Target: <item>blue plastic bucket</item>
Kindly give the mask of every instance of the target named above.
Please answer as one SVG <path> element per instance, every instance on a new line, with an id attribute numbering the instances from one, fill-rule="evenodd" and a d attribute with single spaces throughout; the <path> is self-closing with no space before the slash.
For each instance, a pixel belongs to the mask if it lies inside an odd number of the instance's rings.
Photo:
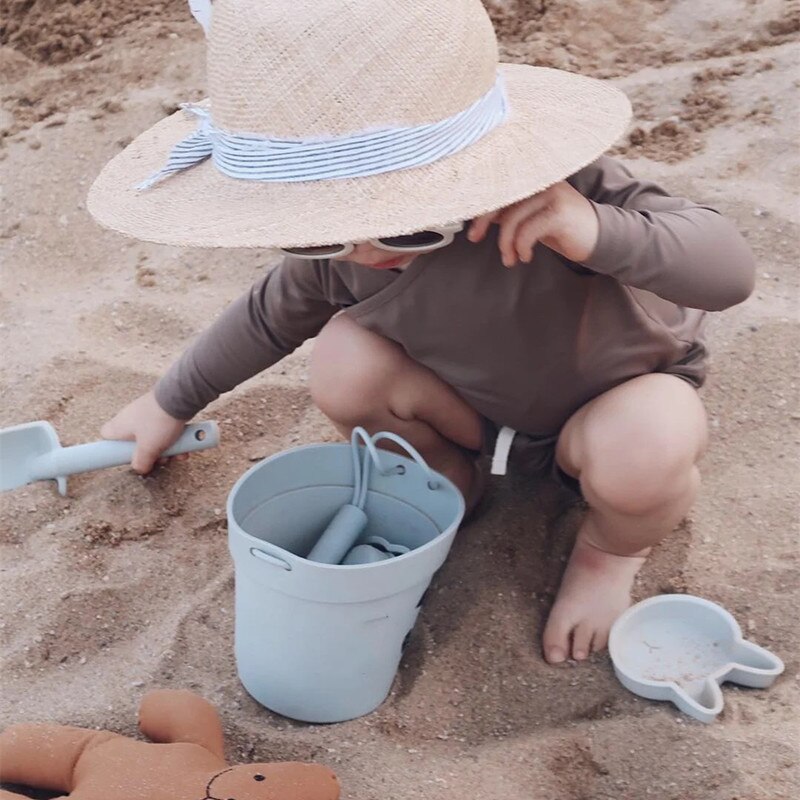
<path id="1" fill-rule="evenodd" d="M 335 722 L 354 718 L 373 711 L 388 695 L 401 658 L 404 641 L 415 624 L 423 594 L 448 553 L 464 513 L 464 497 L 448 479 L 430 469 L 414 451 L 415 459 L 369 448 L 378 458 L 370 476 L 364 509 L 369 520 L 358 540 L 359 544 L 374 535 L 409 548 L 409 553 L 375 563 L 352 565 L 321 564 L 305 558 L 340 507 L 350 501 L 356 477 L 350 444 L 306 445 L 274 455 L 249 469 L 234 486 L 228 499 L 229 548 L 234 561 L 236 586 L 235 651 L 239 676 L 246 689 L 259 703 L 287 717 L 310 722 Z"/>

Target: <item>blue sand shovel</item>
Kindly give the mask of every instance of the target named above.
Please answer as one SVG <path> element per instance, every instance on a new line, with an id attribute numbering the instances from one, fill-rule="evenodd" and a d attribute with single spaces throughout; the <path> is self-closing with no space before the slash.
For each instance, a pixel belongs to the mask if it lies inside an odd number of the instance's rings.
<path id="1" fill-rule="evenodd" d="M 100 441 L 63 448 L 53 427 L 48 421 L 37 421 L 0 430 L 0 491 L 8 491 L 39 480 L 55 480 L 60 494 L 66 495 L 66 476 L 88 471 L 129 464 L 135 449 L 135 443 L 130 441 Z M 187 425 L 177 442 L 160 455 L 165 457 L 203 450 L 216 446 L 219 441 L 219 430 L 215 421 Z"/>

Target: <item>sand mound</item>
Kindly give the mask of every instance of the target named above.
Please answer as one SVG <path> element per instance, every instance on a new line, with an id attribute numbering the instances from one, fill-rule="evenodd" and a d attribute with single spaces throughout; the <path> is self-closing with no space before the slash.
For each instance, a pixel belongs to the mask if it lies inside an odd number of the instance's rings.
<path id="1" fill-rule="evenodd" d="M 103 39 L 116 35 L 123 26 L 148 17 L 157 16 L 163 23 L 182 19 L 186 17 L 185 4 L 182 0 L 159 2 L 152 0 L 138 0 L 133 4 L 124 0 L 5 0 L 3 12 L 4 22 L 0 28 L 0 44 L 8 44 L 32 59 L 50 64 L 62 63 L 83 54 L 102 43 Z"/>

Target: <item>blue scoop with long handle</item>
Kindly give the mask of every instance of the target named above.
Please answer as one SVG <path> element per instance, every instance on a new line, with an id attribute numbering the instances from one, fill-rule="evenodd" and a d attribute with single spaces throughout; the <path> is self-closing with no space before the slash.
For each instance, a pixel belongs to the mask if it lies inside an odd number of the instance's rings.
<path id="1" fill-rule="evenodd" d="M 60 494 L 66 495 L 66 476 L 88 471 L 129 464 L 135 449 L 135 443 L 130 441 L 106 440 L 62 448 L 54 427 L 47 421 L 37 421 L 0 430 L 0 491 L 8 491 L 39 480 L 56 480 Z M 203 450 L 216 446 L 219 441 L 219 431 L 216 421 L 188 424 L 180 437 L 172 446 L 160 455 L 165 457 Z"/>

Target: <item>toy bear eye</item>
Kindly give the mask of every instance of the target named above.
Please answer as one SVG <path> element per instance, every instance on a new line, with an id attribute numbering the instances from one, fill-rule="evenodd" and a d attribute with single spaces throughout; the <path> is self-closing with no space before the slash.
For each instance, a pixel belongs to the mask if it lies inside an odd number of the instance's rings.
<path id="1" fill-rule="evenodd" d="M 256 774 L 254 777 L 254 780 L 257 781 L 263 781 L 265 780 L 265 776 L 260 774 Z"/>

